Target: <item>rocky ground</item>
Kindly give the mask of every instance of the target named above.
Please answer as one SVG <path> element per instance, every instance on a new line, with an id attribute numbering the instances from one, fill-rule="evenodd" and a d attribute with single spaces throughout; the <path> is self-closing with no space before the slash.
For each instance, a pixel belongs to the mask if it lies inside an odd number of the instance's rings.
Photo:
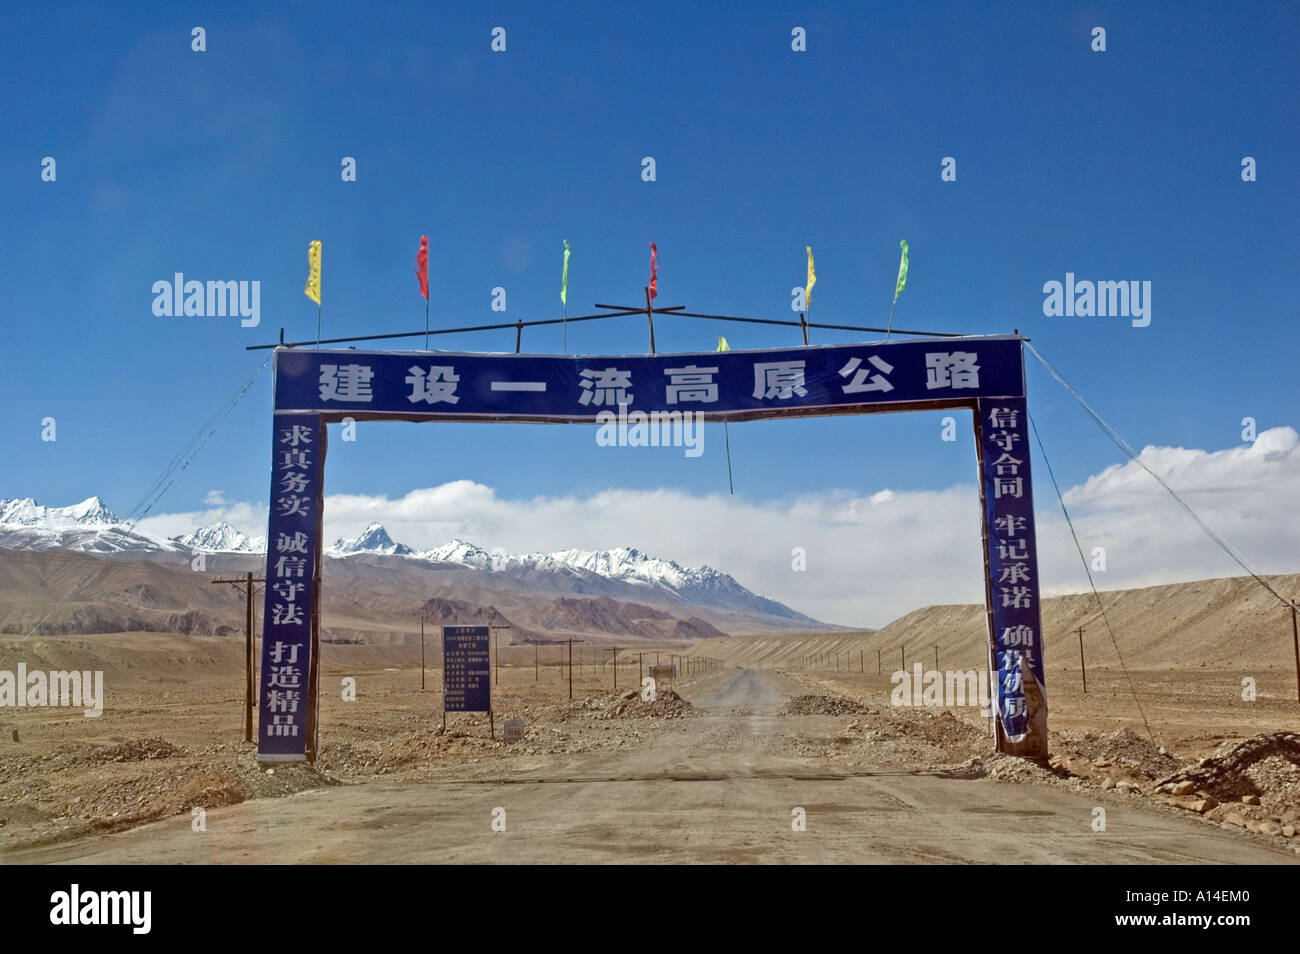
<path id="1" fill-rule="evenodd" d="M 224 677 L 179 687 L 141 685 L 117 692 L 101 719 L 86 719 L 53 710 L 6 712 L 0 726 L 0 851 L 51 844 L 251 800 L 278 797 L 326 787 L 365 785 L 381 779 L 448 779 L 475 768 L 533 769 L 576 754 L 620 753 L 640 748 L 700 745 L 700 733 L 688 729 L 709 703 L 710 724 L 705 736 L 711 750 L 753 751 L 845 774 L 894 766 L 946 778 L 1041 784 L 1087 794 L 1099 804 L 1146 804 L 1300 853 L 1300 736 L 1283 730 L 1218 741 L 1206 755 L 1185 754 L 1133 730 L 1070 727 L 1052 734 L 1052 759 L 1042 763 L 992 753 L 988 722 L 969 710 L 892 707 L 887 691 L 805 673 L 764 673 L 763 682 L 780 687 L 782 695 L 730 701 L 724 688 L 736 681 L 737 669 L 682 681 L 647 703 L 636 690 L 612 691 L 607 674 L 591 668 L 577 679 L 572 702 L 561 670 L 508 669 L 494 691 L 498 709 L 494 739 L 484 715 L 453 715 L 444 730 L 437 691 L 418 692 L 418 669 L 388 667 L 361 671 L 324 671 L 322 686 L 352 674 L 361 688 L 355 703 L 322 693 L 322 749 L 316 763 L 258 767 L 252 745 L 240 741 L 241 698 Z M 505 717 L 524 719 L 524 740 L 507 745 L 500 736 Z"/>

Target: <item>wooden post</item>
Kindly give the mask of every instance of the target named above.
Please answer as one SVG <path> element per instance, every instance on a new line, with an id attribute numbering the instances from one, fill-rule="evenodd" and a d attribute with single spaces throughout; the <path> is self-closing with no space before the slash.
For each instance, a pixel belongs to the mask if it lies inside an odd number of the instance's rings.
<path id="1" fill-rule="evenodd" d="M 1292 606 L 1293 642 L 1295 656 L 1297 676 L 1297 700 L 1300 701 L 1300 631 L 1297 627 L 1297 610 L 1296 605 L 1293 601 Z"/>
<path id="2" fill-rule="evenodd" d="M 535 682 L 539 681 L 539 648 L 537 644 L 535 644 Z"/>
<path id="3" fill-rule="evenodd" d="M 905 657 L 905 647 L 900 646 L 900 668 L 905 671 L 906 670 Z"/>
<path id="4" fill-rule="evenodd" d="M 569 699 L 572 700 L 573 696 L 573 658 L 572 653 L 573 639 L 568 639 L 568 681 Z"/>
<path id="5" fill-rule="evenodd" d="M 213 585 L 220 584 L 229 584 L 245 590 L 246 604 L 245 687 L 245 742 L 254 742 L 253 727 L 253 709 L 255 705 L 254 674 L 254 642 L 253 631 L 254 627 L 253 586 L 254 582 L 266 582 L 263 577 L 254 577 L 252 572 L 248 571 L 243 578 L 227 579 L 217 579 L 210 581 Z"/>
<path id="6" fill-rule="evenodd" d="M 245 742 L 253 742 L 253 673 L 254 657 L 253 636 L 253 573 L 248 571 L 246 577 L 246 686 Z"/>
<path id="7" fill-rule="evenodd" d="M 939 651 L 936 643 L 934 647 L 935 657 L 935 670 L 938 671 L 939 669 Z"/>
<path id="8" fill-rule="evenodd" d="M 422 609 L 420 616 L 421 620 L 420 642 L 421 648 L 421 692 L 425 691 L 425 618 L 425 614 Z"/>
<path id="9" fill-rule="evenodd" d="M 1086 667 L 1084 657 L 1084 650 L 1082 641 L 1083 627 L 1078 627 L 1078 634 L 1080 657 L 1083 689 L 1083 693 L 1086 694 Z"/>
<path id="10" fill-rule="evenodd" d="M 883 671 L 881 651 L 878 647 L 878 675 L 881 675 Z"/>

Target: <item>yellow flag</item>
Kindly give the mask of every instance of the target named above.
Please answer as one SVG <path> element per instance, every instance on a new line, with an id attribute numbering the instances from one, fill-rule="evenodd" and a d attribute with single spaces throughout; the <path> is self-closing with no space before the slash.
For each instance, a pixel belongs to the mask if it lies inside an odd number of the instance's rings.
<path id="1" fill-rule="evenodd" d="M 808 257 L 807 276 L 805 291 L 805 311 L 810 310 L 811 297 L 816 278 L 814 264 L 814 259 L 811 247 L 806 247 L 807 257 Z"/>
<path id="2" fill-rule="evenodd" d="M 717 349 L 718 352 L 730 351 L 731 349 L 725 337 L 719 335 Z"/>
<path id="3" fill-rule="evenodd" d="M 321 302 L 321 265 L 322 243 L 318 239 L 310 243 L 308 256 L 309 262 L 309 277 L 303 292 L 319 306 Z"/>

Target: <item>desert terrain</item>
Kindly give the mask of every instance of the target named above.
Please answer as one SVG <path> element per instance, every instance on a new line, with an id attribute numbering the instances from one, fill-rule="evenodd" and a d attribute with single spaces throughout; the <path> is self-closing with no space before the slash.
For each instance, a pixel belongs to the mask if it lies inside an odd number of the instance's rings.
<path id="1" fill-rule="evenodd" d="M 435 637 L 430 637 L 423 693 L 418 642 L 322 646 L 320 757 L 316 763 L 259 767 L 243 733 L 243 638 L 146 632 L 3 637 L 0 668 L 103 669 L 107 696 L 102 717 L 57 708 L 0 710 L 0 859 L 8 863 L 279 862 L 804 862 L 957 863 L 1032 862 L 1285 864 L 1300 861 L 1300 719 L 1280 612 L 1231 617 L 1252 599 L 1242 581 L 1202 581 L 1210 606 L 1136 591 L 1116 595 L 1111 621 L 1131 671 L 1126 676 L 1098 646 L 1083 693 L 1069 596 L 1045 607 L 1052 758 L 1044 764 L 997 755 L 978 707 L 891 707 L 890 652 L 932 668 L 936 642 L 944 668 L 978 667 L 982 618 L 968 607 L 932 607 L 873 633 L 718 637 L 692 644 L 644 642 L 620 653 L 616 692 L 608 647 L 576 646 L 572 700 L 559 646 L 502 645 L 494 689 L 495 739 L 483 714 L 452 715 L 443 731 Z M 1133 629 L 1163 604 L 1185 606 L 1183 620 L 1193 635 L 1179 652 L 1143 655 Z M 646 703 L 634 691 L 644 664 L 686 652 L 694 669 Z M 1278 644 L 1232 667 L 1214 647 L 1263 635 Z M 525 737 L 510 744 L 501 739 L 504 718 L 525 719 Z M 1255 701 L 1242 700 L 1242 677 L 1257 681 Z M 342 698 L 345 678 L 356 679 L 356 701 Z"/>

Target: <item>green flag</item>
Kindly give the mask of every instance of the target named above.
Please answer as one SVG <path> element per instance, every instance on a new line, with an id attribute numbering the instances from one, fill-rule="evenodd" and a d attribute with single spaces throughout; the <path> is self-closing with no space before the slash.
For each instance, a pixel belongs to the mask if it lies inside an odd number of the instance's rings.
<path id="1" fill-rule="evenodd" d="M 896 302 L 899 296 L 905 287 L 908 271 L 908 244 L 906 240 L 900 240 L 901 254 L 901 258 L 897 281 L 895 297 L 893 302 Z"/>
<path id="2" fill-rule="evenodd" d="M 560 296 L 563 305 L 567 309 L 567 293 L 569 262 L 571 251 L 569 243 L 565 239 L 564 242 L 562 284 Z"/>
<path id="3" fill-rule="evenodd" d="M 716 350 L 719 352 L 730 351 L 731 349 L 725 337 L 719 336 Z"/>

